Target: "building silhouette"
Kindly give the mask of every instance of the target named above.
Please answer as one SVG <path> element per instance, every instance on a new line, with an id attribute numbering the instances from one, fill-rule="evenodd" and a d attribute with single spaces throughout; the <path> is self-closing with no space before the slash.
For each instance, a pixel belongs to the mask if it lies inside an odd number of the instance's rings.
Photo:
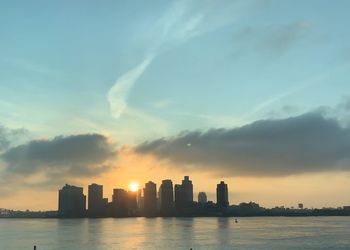
<path id="1" fill-rule="evenodd" d="M 180 184 L 175 184 L 174 188 L 175 198 L 175 207 L 177 210 L 181 210 L 184 206 L 184 200 L 183 196 L 184 196 L 182 192 L 182 185 Z"/>
<path id="2" fill-rule="evenodd" d="M 137 206 L 139 210 L 143 210 L 144 208 L 144 197 L 142 193 L 143 189 L 139 189 L 137 193 Z"/>
<path id="3" fill-rule="evenodd" d="M 79 217 L 84 217 L 86 212 L 86 197 L 83 193 L 83 189 L 84 188 L 80 187 L 73 186 L 66 184 L 63 188 L 59 190 L 59 200 L 58 211 L 59 217 L 72 217 L 70 218 Z"/>
<path id="4" fill-rule="evenodd" d="M 164 214 L 168 214 L 172 212 L 173 208 L 174 199 L 174 195 L 173 184 L 171 180 L 167 179 L 168 180 L 163 180 L 161 185 L 160 186 L 159 194 L 160 202 L 160 208 L 162 213 Z"/>
<path id="5" fill-rule="evenodd" d="M 128 195 L 128 194 L 126 190 L 117 188 L 118 189 L 113 189 L 112 199 L 111 210 L 111 215 L 115 217 L 117 217 L 126 216 L 127 214 Z"/>
<path id="6" fill-rule="evenodd" d="M 144 214 L 147 216 L 155 216 L 157 212 L 157 195 L 156 184 L 150 181 L 149 182 L 145 184 L 144 193 Z"/>
<path id="7" fill-rule="evenodd" d="M 228 189 L 227 184 L 224 183 L 224 181 L 222 181 L 218 184 L 217 185 L 216 191 L 217 201 L 217 206 L 220 207 L 228 207 L 229 203 L 228 198 Z"/>
<path id="8" fill-rule="evenodd" d="M 88 186 L 88 215 L 91 217 L 100 217 L 105 215 L 106 210 L 108 202 L 108 199 L 104 199 L 103 196 L 103 186 L 94 183 Z"/>
<path id="9" fill-rule="evenodd" d="M 127 214 L 128 216 L 132 216 L 136 214 L 137 212 L 137 192 L 132 191 L 128 191 L 127 194 Z"/>
<path id="10" fill-rule="evenodd" d="M 189 176 L 184 176 L 184 180 L 182 180 L 182 191 L 183 197 L 185 204 L 189 204 L 193 202 L 193 186 L 192 182 L 189 178 Z"/>
<path id="11" fill-rule="evenodd" d="M 207 202 L 207 196 L 205 192 L 199 192 L 198 197 L 198 203 L 202 204 L 206 204 Z"/>
<path id="12" fill-rule="evenodd" d="M 184 180 L 182 180 L 182 184 L 176 184 L 175 187 L 175 206 L 178 211 L 180 211 L 193 204 L 193 186 L 192 182 L 189 178 L 189 176 L 184 176 Z"/>

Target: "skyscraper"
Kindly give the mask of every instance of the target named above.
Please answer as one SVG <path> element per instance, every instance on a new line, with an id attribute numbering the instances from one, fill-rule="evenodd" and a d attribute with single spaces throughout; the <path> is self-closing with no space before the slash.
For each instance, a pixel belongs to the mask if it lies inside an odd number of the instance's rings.
<path id="1" fill-rule="evenodd" d="M 156 184 L 150 181 L 149 182 L 145 184 L 144 193 L 144 212 L 146 216 L 155 216 L 157 211 L 157 195 Z"/>
<path id="2" fill-rule="evenodd" d="M 218 184 L 217 185 L 216 191 L 217 199 L 217 206 L 220 207 L 227 207 L 229 205 L 228 196 L 228 189 L 227 184 L 224 183 L 224 181 L 222 181 Z"/>
<path id="3" fill-rule="evenodd" d="M 193 185 L 191 180 L 189 180 L 189 176 L 184 176 L 184 180 L 182 180 L 182 190 L 184 201 L 187 205 L 188 204 L 193 202 Z"/>
<path id="4" fill-rule="evenodd" d="M 182 185 L 180 184 L 175 184 L 174 188 L 175 190 L 175 207 L 177 210 L 181 210 L 184 206 L 184 201 L 182 189 Z"/>
<path id="5" fill-rule="evenodd" d="M 103 197 L 103 186 L 94 183 L 88 186 L 88 215 L 92 217 L 99 217 L 104 215 L 105 204 Z"/>
<path id="6" fill-rule="evenodd" d="M 59 190 L 59 203 L 58 212 L 60 217 L 83 217 L 85 216 L 86 208 L 86 197 L 83 193 L 83 189 L 84 188 L 80 187 L 73 186 L 66 184 L 63 188 Z"/>
<path id="7" fill-rule="evenodd" d="M 163 180 L 161 185 L 160 188 L 159 197 L 160 195 L 160 207 L 162 212 L 166 214 L 171 212 L 173 208 L 174 199 L 174 195 L 173 184 L 171 180 L 167 179 L 168 180 Z"/>
<path id="8" fill-rule="evenodd" d="M 112 202 L 112 215 L 115 216 L 120 217 L 118 216 L 123 216 L 127 215 L 128 196 L 127 191 L 123 189 L 113 189 Z"/>
<path id="9" fill-rule="evenodd" d="M 199 192 L 198 197 L 198 203 L 202 204 L 206 204 L 207 202 L 207 196 L 205 192 Z"/>
<path id="10" fill-rule="evenodd" d="M 192 182 L 189 178 L 189 176 L 184 176 L 184 180 L 182 180 L 182 184 L 176 184 L 175 187 L 175 206 L 177 210 L 181 210 L 185 208 L 185 207 L 189 207 L 193 202 L 193 186 Z"/>

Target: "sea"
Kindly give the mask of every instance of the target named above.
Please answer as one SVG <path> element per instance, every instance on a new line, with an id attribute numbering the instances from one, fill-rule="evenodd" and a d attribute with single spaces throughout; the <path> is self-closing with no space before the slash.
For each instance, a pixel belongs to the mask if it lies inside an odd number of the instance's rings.
<path id="1" fill-rule="evenodd" d="M 95 219 L 0 219 L 0 249 L 7 250 L 11 249 L 20 250 L 27 250 L 36 248 L 37 250 L 88 249 L 169 249 L 173 250 L 182 249 L 255 249 L 350 249 L 350 217 L 275 217 L 205 218 L 200 218 L 117 218 Z"/>

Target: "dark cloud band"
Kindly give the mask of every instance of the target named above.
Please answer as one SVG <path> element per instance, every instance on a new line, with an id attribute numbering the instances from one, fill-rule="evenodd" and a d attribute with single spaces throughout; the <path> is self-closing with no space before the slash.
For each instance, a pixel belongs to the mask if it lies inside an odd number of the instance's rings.
<path id="1" fill-rule="evenodd" d="M 62 136 L 56 137 L 51 140 L 34 140 L 19 146 L 11 148 L 1 155 L 2 160 L 6 163 L 6 172 L 21 175 L 31 175 L 42 171 L 52 177 L 57 177 L 61 178 L 75 176 L 94 176 L 109 169 L 104 163 L 115 156 L 114 149 L 105 136 L 98 134 L 82 134 L 84 135 Z"/>
<path id="2" fill-rule="evenodd" d="M 140 154 L 151 154 L 160 159 L 167 160 L 179 167 L 187 167 L 200 170 L 204 170 L 236 176 L 280 176 L 313 172 L 343 170 L 350 170 L 350 129 L 342 127 L 336 119 L 329 119 L 316 112 L 279 120 L 262 120 L 241 127 L 230 129 L 212 129 L 205 132 L 185 132 L 175 137 L 167 138 L 144 142 L 136 147 L 136 152 Z"/>

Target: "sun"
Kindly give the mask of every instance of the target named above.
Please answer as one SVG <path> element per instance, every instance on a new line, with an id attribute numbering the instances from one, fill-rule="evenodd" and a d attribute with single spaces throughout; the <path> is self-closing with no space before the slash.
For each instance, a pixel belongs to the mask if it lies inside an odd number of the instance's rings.
<path id="1" fill-rule="evenodd" d="M 134 192 L 138 191 L 139 187 L 138 183 L 134 182 L 133 182 L 131 183 L 130 183 L 128 187 L 130 191 Z"/>

